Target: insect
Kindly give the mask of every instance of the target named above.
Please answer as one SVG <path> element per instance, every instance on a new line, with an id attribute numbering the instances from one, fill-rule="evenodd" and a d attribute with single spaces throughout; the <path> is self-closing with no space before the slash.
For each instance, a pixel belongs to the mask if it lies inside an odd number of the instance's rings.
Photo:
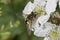
<path id="1" fill-rule="evenodd" d="M 30 14 L 26 17 L 25 22 L 26 23 L 28 27 L 27 26 L 28 30 L 27 28 L 28 31 L 28 34 L 31 35 L 31 31 L 32 27 L 31 27 L 33 22 L 37 15 L 38 14 L 34 12 L 30 12 L 32 13 Z"/>
<path id="2" fill-rule="evenodd" d="M 27 24 L 31 24 L 34 19 L 36 18 L 37 14 L 38 13 L 32 12 L 31 11 L 31 15 L 30 13 L 25 20 L 26 25 Z"/>

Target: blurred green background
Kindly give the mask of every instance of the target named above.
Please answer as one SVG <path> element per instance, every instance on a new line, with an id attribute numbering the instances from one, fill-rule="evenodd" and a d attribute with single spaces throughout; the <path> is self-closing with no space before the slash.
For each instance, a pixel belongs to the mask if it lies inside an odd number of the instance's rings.
<path id="1" fill-rule="evenodd" d="M 22 15 L 22 12 L 25 6 L 29 1 L 33 2 L 33 0 L 0 0 L 0 40 L 43 40 L 43 38 L 39 38 L 33 35 L 33 32 L 29 37 L 27 30 L 26 24 L 24 23 L 24 19 Z"/>

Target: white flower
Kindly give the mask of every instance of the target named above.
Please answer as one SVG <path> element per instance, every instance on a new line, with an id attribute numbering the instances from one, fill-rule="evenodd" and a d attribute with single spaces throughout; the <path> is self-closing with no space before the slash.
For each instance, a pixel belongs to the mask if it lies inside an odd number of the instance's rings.
<path id="1" fill-rule="evenodd" d="M 43 26 L 42 28 L 41 26 L 36 29 L 35 28 L 34 35 L 35 35 L 39 37 L 43 37 L 47 36 L 48 33 L 54 28 L 55 28 L 54 25 L 53 25 L 50 23 L 46 22 Z"/>
<path id="2" fill-rule="evenodd" d="M 56 11 L 57 4 L 58 0 L 47 0 L 46 7 L 45 9 L 47 14 L 51 14 L 51 13 Z"/>
<path id="3" fill-rule="evenodd" d="M 58 0 L 34 0 L 34 4 L 40 7 L 40 9 L 41 9 L 47 13 L 48 14 L 50 14 L 56 11 L 57 4 Z"/>
<path id="4" fill-rule="evenodd" d="M 60 40 L 60 26 L 57 26 L 54 24 L 48 22 L 46 23 L 45 23 L 43 27 L 41 27 L 34 31 L 34 35 L 40 37 L 45 37 L 44 40 Z"/>
<path id="5" fill-rule="evenodd" d="M 45 39 L 50 40 L 60 40 L 60 32 L 59 34 L 60 30 L 60 27 L 56 26 L 59 28 L 56 29 L 52 29 L 52 30 L 47 37 L 44 38 L 44 40 L 47 40 Z M 58 30 L 59 29 L 59 32 Z"/>
<path id="6" fill-rule="evenodd" d="M 49 20 L 50 16 L 51 15 L 42 15 L 39 17 L 38 18 L 32 25 L 32 28 L 35 30 L 39 28 L 40 27 L 41 27 Z M 40 25 L 39 26 L 39 24 L 40 24 Z"/>
<path id="7" fill-rule="evenodd" d="M 45 37 L 48 33 L 48 32 L 50 29 L 49 28 L 45 29 L 43 27 L 41 28 L 42 27 L 38 28 L 38 29 L 34 31 L 34 35 L 40 37 Z"/>
<path id="8" fill-rule="evenodd" d="M 35 6 L 33 3 L 29 2 L 28 2 L 23 11 L 23 15 L 25 18 L 25 15 L 32 14 L 30 13 L 34 10 Z"/>

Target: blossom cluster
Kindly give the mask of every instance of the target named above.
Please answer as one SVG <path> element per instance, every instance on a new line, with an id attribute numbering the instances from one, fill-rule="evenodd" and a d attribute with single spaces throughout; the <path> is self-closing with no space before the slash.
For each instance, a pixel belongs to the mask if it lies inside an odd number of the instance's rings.
<path id="1" fill-rule="evenodd" d="M 32 22 L 29 27 L 31 31 L 33 31 L 35 36 L 37 36 L 37 37 L 44 37 L 44 40 L 60 40 L 60 15 L 59 12 L 57 11 L 57 7 L 58 7 L 58 10 L 60 8 L 60 0 L 34 0 L 34 2 L 33 3 L 29 1 L 23 11 L 23 15 L 26 20 L 27 16 L 30 15 L 32 12 L 37 13 L 37 17 Z M 31 28 L 30 27 L 31 27 Z"/>

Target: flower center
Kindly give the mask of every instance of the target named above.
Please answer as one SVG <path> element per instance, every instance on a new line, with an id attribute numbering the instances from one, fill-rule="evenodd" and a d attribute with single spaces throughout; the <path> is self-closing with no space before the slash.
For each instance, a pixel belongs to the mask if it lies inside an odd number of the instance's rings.
<path id="1" fill-rule="evenodd" d="M 58 35 L 57 31 L 52 31 L 50 34 L 51 39 L 52 38 L 54 38 L 58 37 Z"/>
<path id="2" fill-rule="evenodd" d="M 37 13 L 41 13 L 42 10 L 38 7 L 37 7 L 33 10 Z"/>
<path id="3" fill-rule="evenodd" d="M 45 11 L 44 11 L 38 7 L 35 7 L 34 12 L 41 15 L 45 15 L 46 14 Z"/>

